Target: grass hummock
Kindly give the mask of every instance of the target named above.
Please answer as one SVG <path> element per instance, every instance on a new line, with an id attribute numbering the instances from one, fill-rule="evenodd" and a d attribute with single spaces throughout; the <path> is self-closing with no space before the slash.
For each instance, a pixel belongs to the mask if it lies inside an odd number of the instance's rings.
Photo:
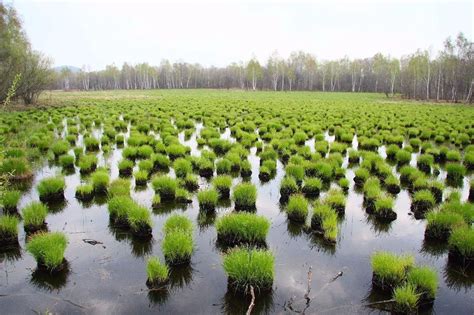
<path id="1" fill-rule="evenodd" d="M 132 234 L 138 237 L 145 238 L 151 238 L 152 234 L 152 221 L 150 211 L 145 207 L 141 206 L 137 204 L 135 204 L 127 210 L 127 220 L 131 230 Z"/>
<path id="2" fill-rule="evenodd" d="M 238 184 L 235 188 L 233 192 L 233 199 L 235 203 L 235 208 L 238 210 L 254 210 L 257 196 L 257 189 L 252 183 L 245 183 Z"/>
<path id="3" fill-rule="evenodd" d="M 23 207 L 22 214 L 24 226 L 25 231 L 28 232 L 33 233 L 37 231 L 46 229 L 46 224 L 45 220 L 48 213 L 48 208 L 43 204 L 39 202 L 32 202 L 24 208 Z"/>
<path id="4" fill-rule="evenodd" d="M 268 250 L 240 248 L 236 248 L 229 251 L 224 257 L 223 265 L 224 270 L 228 277 L 228 283 L 231 288 L 236 291 L 245 293 L 249 293 L 250 287 L 251 286 L 258 292 L 271 290 L 272 288 L 274 276 L 274 256 L 272 252 Z"/>
<path id="5" fill-rule="evenodd" d="M 405 285 L 395 288 L 393 295 L 395 302 L 394 309 L 395 313 L 406 314 L 416 313 L 418 305 L 419 296 L 416 291 L 415 287 L 409 283 L 405 284 Z"/>
<path id="6" fill-rule="evenodd" d="M 169 269 L 167 265 L 162 263 L 157 257 L 150 257 L 147 262 L 146 270 L 147 276 L 147 281 L 146 283 L 149 288 L 158 288 L 166 284 L 169 280 Z"/>
<path id="7" fill-rule="evenodd" d="M 375 215 L 375 217 L 381 220 L 392 221 L 396 219 L 397 218 L 397 214 L 393 209 L 394 205 L 394 201 L 392 197 L 386 194 L 380 194 L 376 199 L 374 204 L 375 206 L 373 214 Z"/>
<path id="8" fill-rule="evenodd" d="M 219 197 L 219 193 L 214 189 L 209 189 L 202 191 L 198 192 L 197 196 L 199 204 L 200 209 L 208 211 L 212 211 L 215 210 Z"/>
<path id="9" fill-rule="evenodd" d="M 164 224 L 163 229 L 164 234 L 166 235 L 174 231 L 180 230 L 192 234 L 193 230 L 193 224 L 191 220 L 185 216 L 184 215 L 174 214 L 169 217 Z"/>
<path id="10" fill-rule="evenodd" d="M 119 178 L 114 180 L 110 183 L 108 190 L 108 194 L 110 197 L 121 196 L 130 196 L 130 189 L 131 185 L 129 179 Z"/>
<path id="11" fill-rule="evenodd" d="M 219 195 L 219 198 L 225 199 L 230 197 L 230 189 L 232 185 L 232 177 L 231 177 L 227 175 L 219 175 L 212 180 L 212 184 L 214 188 L 218 191 Z"/>
<path id="12" fill-rule="evenodd" d="M 454 229 L 458 227 L 462 227 L 466 226 L 464 219 L 460 214 L 449 211 L 429 211 L 426 216 L 427 223 L 425 233 L 426 238 L 435 240 L 444 241 L 448 240 L 449 237 Z"/>
<path id="13" fill-rule="evenodd" d="M 171 201 L 175 199 L 176 195 L 176 190 L 178 185 L 176 180 L 168 176 L 162 175 L 164 176 L 159 176 L 154 178 L 152 181 L 152 185 L 156 193 L 158 193 L 163 201 Z"/>
<path id="14" fill-rule="evenodd" d="M 38 269 L 42 270 L 46 270 L 52 273 L 62 270 L 65 264 L 64 253 L 67 246 L 67 239 L 64 233 L 57 232 L 52 233 L 39 233 L 34 235 L 29 241 L 26 246 L 27 251 L 30 252 L 37 262 Z"/>
<path id="15" fill-rule="evenodd" d="M 434 197 L 431 191 L 426 189 L 427 190 L 420 190 L 416 192 L 414 194 L 411 208 L 415 215 L 415 218 L 423 218 L 426 212 L 434 207 L 434 206 L 436 202 Z"/>
<path id="16" fill-rule="evenodd" d="M 415 267 L 410 270 L 407 275 L 407 282 L 414 286 L 417 292 L 420 296 L 420 301 L 427 301 L 434 300 L 438 287 L 438 277 L 436 271 L 429 267 L 424 266 L 422 267 Z"/>
<path id="17" fill-rule="evenodd" d="M 190 262 L 192 253 L 194 249 L 193 237 L 189 232 L 181 229 L 176 229 L 166 233 L 162 243 L 162 249 L 166 262 L 171 265 L 175 265 L 186 264 Z"/>
<path id="18" fill-rule="evenodd" d="M 0 246 L 18 245 L 18 225 L 19 221 L 18 217 L 9 215 L 4 215 L 0 217 Z"/>
<path id="19" fill-rule="evenodd" d="M 286 209 L 286 211 L 288 218 L 289 219 L 295 222 L 305 222 L 308 212 L 308 201 L 301 195 L 292 195 L 289 199 Z"/>
<path id="20" fill-rule="evenodd" d="M 474 229 L 467 227 L 455 229 L 451 234 L 448 241 L 449 249 L 449 259 L 456 262 L 460 262 L 463 266 L 474 262 Z"/>
<path id="21" fill-rule="evenodd" d="M 286 176 L 281 180 L 280 185 L 280 191 L 281 199 L 286 201 L 291 194 L 294 194 L 298 192 L 299 188 L 294 178 L 289 176 Z"/>
<path id="22" fill-rule="evenodd" d="M 319 194 L 322 188 L 322 181 L 318 178 L 306 178 L 303 185 L 302 190 L 303 194 L 308 197 L 315 197 L 319 196 Z"/>
<path id="23" fill-rule="evenodd" d="M 326 204 L 317 203 L 314 207 L 313 214 L 311 221 L 311 228 L 316 231 L 323 233 L 324 239 L 331 243 L 335 243 L 337 238 L 338 230 L 338 216 L 335 210 Z"/>
<path id="24" fill-rule="evenodd" d="M 37 187 L 38 193 L 39 193 L 39 197 L 41 201 L 51 201 L 60 200 L 64 199 L 64 195 L 65 181 L 63 177 L 49 177 L 41 180 Z"/>
<path id="25" fill-rule="evenodd" d="M 218 218 L 215 224 L 216 226 L 218 241 L 230 246 L 244 244 L 259 245 L 263 245 L 266 243 L 266 239 L 270 226 L 270 222 L 265 217 L 256 215 L 256 214 L 244 212 L 239 212 L 235 213 L 231 213 Z"/>
<path id="26" fill-rule="evenodd" d="M 389 252 L 375 252 L 371 258 L 371 262 L 373 273 L 373 277 L 372 282 L 374 286 L 382 290 L 392 290 L 403 282 L 406 276 L 406 272 L 414 266 L 414 257 L 410 255 L 404 255 L 398 256 Z"/>
<path id="27" fill-rule="evenodd" d="M 94 193 L 94 187 L 90 184 L 84 184 L 76 187 L 75 197 L 80 200 L 85 201 L 89 201 L 93 199 Z"/>
<path id="28" fill-rule="evenodd" d="M 128 196 L 122 195 L 123 196 L 115 196 L 109 199 L 108 204 L 108 209 L 111 223 L 117 226 L 129 227 L 129 223 L 127 219 L 130 209 L 136 206 L 135 202 Z"/>
<path id="29" fill-rule="evenodd" d="M 339 215 L 341 215 L 345 213 L 345 209 L 346 197 L 342 191 L 337 189 L 330 189 L 324 199 L 324 203 L 328 204 L 332 208 L 337 211 Z"/>
<path id="30" fill-rule="evenodd" d="M 91 180 L 94 191 L 94 192 L 99 194 L 102 193 L 106 193 L 108 189 L 109 181 L 110 180 L 109 175 L 107 171 L 103 169 L 98 169 L 98 170 L 94 172 L 91 176 Z"/>
<path id="31" fill-rule="evenodd" d="M 21 197 L 21 192 L 16 190 L 7 190 L 2 193 L 0 201 L 0 205 L 2 206 L 5 213 L 9 213 L 12 214 L 17 212 L 17 206 L 19 201 Z"/>

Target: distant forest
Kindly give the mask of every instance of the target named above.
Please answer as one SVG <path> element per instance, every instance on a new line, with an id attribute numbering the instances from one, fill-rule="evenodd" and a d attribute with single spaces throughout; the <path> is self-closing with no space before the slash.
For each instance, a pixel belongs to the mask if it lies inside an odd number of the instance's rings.
<path id="1" fill-rule="evenodd" d="M 61 89 L 98 90 L 121 89 L 178 89 L 201 88 L 261 90 L 288 91 L 296 90 L 307 91 L 383 92 L 388 96 L 398 93 L 407 98 L 444 100 L 451 101 L 472 101 L 474 84 L 474 45 L 460 32 L 455 39 L 447 38 L 444 43 L 444 49 L 435 55 L 427 50 L 419 50 L 412 54 L 398 59 L 378 53 L 372 57 L 363 59 L 318 60 L 313 54 L 304 52 L 294 52 L 286 59 L 281 57 L 275 51 L 263 65 L 255 58 L 245 62 L 233 63 L 225 67 L 205 67 L 196 63 L 162 61 L 159 66 L 153 66 L 147 63 L 133 65 L 126 63 L 120 68 L 115 65 L 108 65 L 103 71 L 88 71 L 86 66 L 79 71 L 72 71 L 68 68 L 63 68 L 58 74 L 54 88 Z"/>

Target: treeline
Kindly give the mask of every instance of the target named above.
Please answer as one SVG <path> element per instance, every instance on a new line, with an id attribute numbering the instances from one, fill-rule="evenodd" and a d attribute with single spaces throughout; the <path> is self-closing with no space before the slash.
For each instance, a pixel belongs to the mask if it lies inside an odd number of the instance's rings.
<path id="1" fill-rule="evenodd" d="M 27 104 L 33 103 L 44 89 L 50 86 L 54 81 L 53 72 L 51 69 L 51 61 L 40 53 L 32 49 L 28 40 L 22 28 L 21 22 L 13 8 L 0 2 L 0 103 L 7 105 L 12 99 L 21 98 Z"/>
<path id="2" fill-rule="evenodd" d="M 347 58 L 328 61 L 319 61 L 314 55 L 303 52 L 294 52 L 286 59 L 273 52 L 264 65 L 254 58 L 247 62 L 233 63 L 226 67 L 206 67 L 196 64 L 163 60 L 159 66 L 153 66 L 146 63 L 131 65 L 126 63 L 120 68 L 114 65 L 108 65 L 103 71 L 87 71 L 85 67 L 78 72 L 73 72 L 67 68 L 62 69 L 57 78 L 55 88 L 89 90 L 122 89 L 176 89 L 199 88 L 270 90 L 344 91 L 349 92 L 382 92 L 391 95 L 399 93 L 408 98 L 445 100 L 450 101 L 472 101 L 474 84 L 474 45 L 461 33 L 454 39 L 448 38 L 444 43 L 444 49 L 435 56 L 427 50 L 419 50 L 412 54 L 399 59 L 379 54 L 369 58 L 352 60 Z"/>

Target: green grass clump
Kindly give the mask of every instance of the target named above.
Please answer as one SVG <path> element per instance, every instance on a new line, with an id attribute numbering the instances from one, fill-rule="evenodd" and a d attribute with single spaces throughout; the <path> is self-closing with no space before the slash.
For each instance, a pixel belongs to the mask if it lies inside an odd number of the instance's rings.
<path id="1" fill-rule="evenodd" d="M 150 257 L 147 262 L 146 270 L 147 276 L 147 285 L 151 287 L 158 286 L 166 283 L 169 279 L 169 269 L 167 265 L 162 263 L 157 257 Z"/>
<path id="2" fill-rule="evenodd" d="M 453 229 L 465 226 L 466 224 L 463 217 L 460 214 L 449 211 L 430 211 L 426 216 L 427 224 L 425 232 L 425 236 L 432 239 L 444 240 L 448 239 Z"/>
<path id="3" fill-rule="evenodd" d="M 165 201 L 174 200 L 176 196 L 176 191 L 178 184 L 176 180 L 168 176 L 157 176 L 159 177 L 155 177 L 152 181 L 152 185 L 156 193 L 160 195 L 161 199 Z"/>
<path id="4" fill-rule="evenodd" d="M 138 236 L 142 236 L 144 237 L 151 236 L 151 230 L 153 222 L 152 221 L 150 211 L 145 207 L 141 206 L 137 204 L 135 204 L 127 210 L 127 220 L 132 232 L 133 233 Z"/>
<path id="5" fill-rule="evenodd" d="M 191 173 L 192 173 L 193 168 L 191 162 L 183 158 L 179 158 L 174 161 L 173 166 L 177 178 L 183 178 L 187 175 Z"/>
<path id="6" fill-rule="evenodd" d="M 59 156 L 67 153 L 70 147 L 70 145 L 68 141 L 62 140 L 58 140 L 60 141 L 56 141 L 53 145 L 52 143 L 51 149 L 56 157 L 60 157 Z"/>
<path id="7" fill-rule="evenodd" d="M 119 196 L 129 196 L 130 194 L 130 189 L 131 185 L 129 180 L 127 179 L 120 178 L 113 180 L 110 184 L 108 190 L 108 194 L 110 197 Z"/>
<path id="8" fill-rule="evenodd" d="M 65 154 L 66 155 L 61 155 L 59 158 L 59 162 L 63 168 L 64 169 L 70 169 L 74 168 L 75 157 L 71 155 Z"/>
<path id="9" fill-rule="evenodd" d="M 223 266 L 228 277 L 229 285 L 237 291 L 249 293 L 250 286 L 253 286 L 255 290 L 260 291 L 270 290 L 272 286 L 274 277 L 274 256 L 270 251 L 257 249 L 235 248 L 227 253 L 224 257 Z"/>
<path id="10" fill-rule="evenodd" d="M 28 178 L 32 176 L 31 167 L 27 160 L 23 158 L 8 158 L 4 159 L 0 167 L 0 174 L 6 174 L 13 177 L 13 179 L 24 179 Z"/>
<path id="11" fill-rule="evenodd" d="M 434 299 L 438 288 L 438 277 L 436 271 L 429 267 L 414 267 L 408 272 L 407 277 L 407 281 L 416 288 L 416 292 L 424 298 L 429 299 Z"/>
<path id="12" fill-rule="evenodd" d="M 236 186 L 233 192 L 233 201 L 234 199 L 236 209 L 248 210 L 255 209 L 255 205 L 257 196 L 257 189 L 253 184 L 249 183 L 241 183 Z"/>
<path id="13" fill-rule="evenodd" d="M 186 189 L 179 187 L 176 190 L 175 197 L 175 201 L 178 203 L 192 203 L 192 200 L 189 193 Z"/>
<path id="14" fill-rule="evenodd" d="M 12 190 L 7 190 L 2 193 L 0 201 L 1 206 L 8 212 L 12 212 L 17 210 L 17 205 L 21 197 L 21 193 L 20 191 Z"/>
<path id="15" fill-rule="evenodd" d="M 420 190 L 414 193 L 412 204 L 412 210 L 416 213 L 423 214 L 430 209 L 434 207 L 435 203 L 435 199 L 431 191 L 429 190 Z"/>
<path id="16" fill-rule="evenodd" d="M 142 186 L 146 185 L 149 175 L 147 171 L 143 170 L 139 170 L 139 171 L 134 172 L 133 177 L 134 175 L 135 182 L 137 186 Z"/>
<path id="17" fill-rule="evenodd" d="M 96 156 L 92 155 L 88 154 L 90 155 L 81 155 L 79 159 L 78 165 L 82 174 L 87 174 L 95 170 L 97 166 L 98 160 Z"/>
<path id="18" fill-rule="evenodd" d="M 180 229 L 176 229 L 166 233 L 162 243 L 162 249 L 166 262 L 171 265 L 176 265 L 188 263 L 190 262 L 191 256 L 194 249 L 194 245 L 192 236 L 189 232 Z"/>
<path id="19" fill-rule="evenodd" d="M 448 163 L 446 166 L 447 176 L 447 180 L 454 182 L 458 182 L 462 180 L 466 173 L 466 169 L 462 164 L 456 163 Z"/>
<path id="20" fill-rule="evenodd" d="M 416 311 L 418 304 L 419 297 L 414 286 L 408 283 L 402 286 L 395 288 L 393 295 L 395 302 L 395 311 L 402 313 L 409 314 Z"/>
<path id="21" fill-rule="evenodd" d="M 240 212 L 238 213 L 231 213 L 218 218 L 216 222 L 216 228 L 218 236 L 218 240 L 226 244 L 230 245 L 243 243 L 252 244 L 264 244 L 270 227 L 270 222 L 264 217 L 252 213 Z"/>
<path id="22" fill-rule="evenodd" d="M 64 198 L 65 181 L 63 177 L 49 177 L 41 180 L 37 187 L 38 192 L 39 194 L 40 200 L 56 200 Z"/>
<path id="23" fill-rule="evenodd" d="M 181 180 L 185 188 L 190 191 L 194 191 L 198 189 L 199 187 L 198 177 L 196 175 L 192 174 L 187 174 L 185 178 Z"/>
<path id="24" fill-rule="evenodd" d="M 124 176 L 128 176 L 132 174 L 133 169 L 134 165 L 134 162 L 128 159 L 122 159 L 118 164 L 119 174 Z"/>
<path id="25" fill-rule="evenodd" d="M 392 220 L 396 219 L 396 214 L 393 210 L 394 205 L 394 201 L 392 197 L 388 195 L 384 194 L 382 194 L 377 198 L 376 199 L 374 205 L 375 205 L 375 209 L 374 214 L 379 218 Z"/>
<path id="26" fill-rule="evenodd" d="M 96 193 L 103 193 L 107 192 L 110 178 L 109 177 L 108 172 L 105 170 L 100 169 L 100 170 L 95 171 L 91 176 L 91 180 L 93 188 Z"/>
<path id="27" fill-rule="evenodd" d="M 129 196 L 123 195 L 119 195 L 111 198 L 108 202 L 108 209 L 111 221 L 115 224 L 124 225 L 128 225 L 128 220 L 127 220 L 130 209 L 136 207 L 135 203 Z"/>
<path id="28" fill-rule="evenodd" d="M 48 208 L 43 204 L 39 202 L 32 202 L 22 210 L 22 214 L 25 230 L 35 230 L 40 228 L 44 226 L 46 217 L 48 213 Z"/>
<path id="29" fill-rule="evenodd" d="M 395 156 L 397 161 L 398 165 L 405 165 L 409 163 L 411 159 L 411 152 L 410 152 L 403 149 L 397 152 Z"/>
<path id="30" fill-rule="evenodd" d="M 343 214 L 345 212 L 345 208 L 346 198 L 343 192 L 337 189 L 330 189 L 324 199 L 324 203 L 328 204 L 332 208 L 336 210 L 339 214 Z"/>
<path id="31" fill-rule="evenodd" d="M 185 216 L 176 214 L 174 214 L 169 217 L 166 221 L 163 227 L 164 234 L 166 235 L 174 231 L 180 230 L 190 234 L 192 234 L 193 230 L 193 224 L 191 220 Z"/>
<path id="32" fill-rule="evenodd" d="M 425 173 L 429 174 L 431 171 L 431 167 L 433 166 L 434 162 L 434 157 L 430 154 L 423 154 L 419 156 L 417 160 L 417 167 L 422 171 Z"/>
<path id="33" fill-rule="evenodd" d="M 388 288 L 393 289 L 405 280 L 407 270 L 413 267 L 414 263 L 414 257 L 410 255 L 406 255 L 398 256 L 389 252 L 377 252 L 371 256 L 371 262 L 373 273 L 373 284 L 382 289 L 386 289 Z"/>
<path id="34" fill-rule="evenodd" d="M 90 184 L 85 184 L 83 185 L 79 185 L 76 189 L 75 195 L 77 199 L 82 200 L 90 200 L 93 198 L 94 192 L 94 187 Z"/>
<path id="35" fill-rule="evenodd" d="M 285 176 L 280 183 L 280 194 L 283 199 L 287 199 L 290 195 L 298 192 L 299 188 L 294 178 L 289 176 Z"/>
<path id="36" fill-rule="evenodd" d="M 289 176 L 294 178 L 297 183 L 301 183 L 303 181 L 305 173 L 303 166 L 294 164 L 290 164 L 286 166 L 285 170 L 286 176 Z"/>
<path id="37" fill-rule="evenodd" d="M 44 267 L 50 271 L 55 271 L 60 267 L 64 260 L 64 255 L 67 245 L 67 240 L 66 236 L 62 233 L 58 232 L 52 233 L 39 233 L 34 235 L 29 241 L 26 246 L 27 251 L 34 257 L 37 262 L 38 267 Z"/>
<path id="38" fill-rule="evenodd" d="M 318 196 L 322 188 L 322 181 L 318 178 L 306 178 L 303 185 L 302 190 L 305 196 L 310 197 L 314 197 Z"/>
<path id="39" fill-rule="evenodd" d="M 219 196 L 219 193 L 214 189 L 210 189 L 198 192 L 197 196 L 200 208 L 204 210 L 206 210 L 210 211 L 214 210 L 217 204 Z"/>
<path id="40" fill-rule="evenodd" d="M 213 187 L 218 191 L 220 199 L 221 198 L 228 198 L 230 194 L 230 189 L 232 185 L 232 179 L 230 176 L 224 175 L 220 175 L 216 177 L 215 177 L 212 182 Z"/>
<path id="41" fill-rule="evenodd" d="M 292 195 L 289 199 L 288 204 L 286 208 L 287 215 L 290 220 L 297 222 L 305 222 L 308 212 L 308 203 L 306 199 L 301 195 Z"/>
<path id="42" fill-rule="evenodd" d="M 17 242 L 18 232 L 18 226 L 19 220 L 16 216 L 4 215 L 0 217 L 0 244 L 11 243 L 15 243 Z"/>
<path id="43" fill-rule="evenodd" d="M 326 240 L 333 243 L 336 242 L 338 231 L 338 217 L 336 211 L 332 209 L 329 205 L 317 203 L 314 208 L 312 217 L 311 222 L 311 228 L 317 231 L 322 231 Z"/>
<path id="44" fill-rule="evenodd" d="M 449 238 L 448 242 L 450 253 L 454 258 L 461 258 L 462 260 L 467 259 L 471 261 L 474 260 L 474 228 L 464 227 L 466 228 L 458 228 L 454 230 Z"/>
<path id="45" fill-rule="evenodd" d="M 366 168 L 360 167 L 353 173 L 355 174 L 354 181 L 358 186 L 362 186 L 365 182 L 370 176 L 370 172 Z"/>

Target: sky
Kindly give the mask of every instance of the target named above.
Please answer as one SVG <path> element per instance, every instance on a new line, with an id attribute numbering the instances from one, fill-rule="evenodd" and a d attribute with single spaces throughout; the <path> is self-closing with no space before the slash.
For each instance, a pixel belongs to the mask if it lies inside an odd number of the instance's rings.
<path id="1" fill-rule="evenodd" d="M 302 50 L 315 55 L 318 59 L 363 58 L 372 56 L 378 52 L 397 57 L 412 53 L 419 49 L 430 49 L 434 56 L 442 47 L 443 41 L 449 36 L 455 37 L 461 31 L 472 41 L 473 33 L 474 1 L 424 1 L 420 0 L 376 1 L 268 1 L 233 1 L 151 1 L 75 0 L 49 1 L 3 0 L 15 7 L 23 21 L 26 32 L 34 48 L 52 58 L 55 65 L 87 66 L 91 70 L 99 70 L 112 63 L 121 66 L 125 61 L 133 64 L 144 62 L 157 66 L 162 60 L 196 62 L 206 66 L 225 66 L 233 62 L 245 61 L 255 56 L 262 63 L 276 50 L 285 59 L 293 51 Z"/>

